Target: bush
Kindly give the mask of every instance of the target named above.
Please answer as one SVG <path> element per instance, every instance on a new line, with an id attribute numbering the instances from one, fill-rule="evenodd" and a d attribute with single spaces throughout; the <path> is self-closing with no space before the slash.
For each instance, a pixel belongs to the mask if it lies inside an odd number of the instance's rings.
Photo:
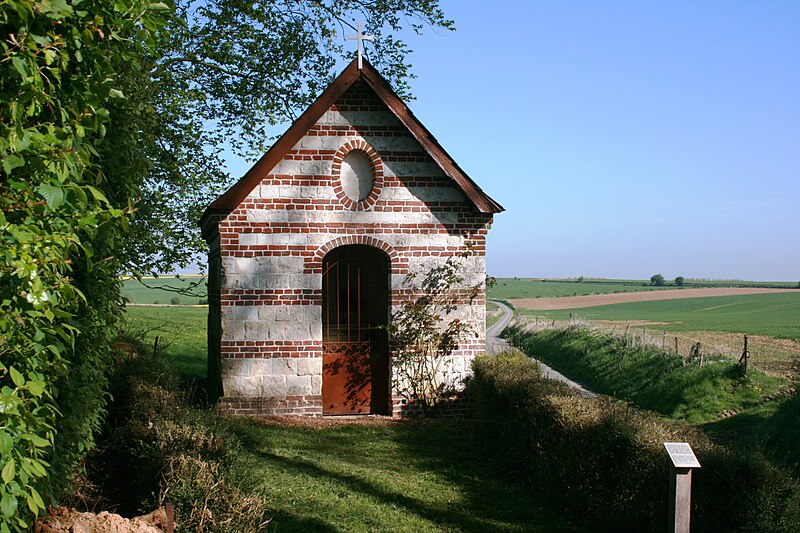
<path id="1" fill-rule="evenodd" d="M 170 299 L 170 304 L 175 305 L 179 305 L 181 302 L 180 298 L 177 296 L 175 296 Z"/>
<path id="2" fill-rule="evenodd" d="M 665 284 L 665 279 L 663 275 L 659 274 L 656 274 L 650 277 L 650 284 L 654 286 L 664 286 Z"/>
<path id="3" fill-rule="evenodd" d="M 669 463 L 662 443 L 668 441 L 686 441 L 692 444 L 703 467 L 696 475 L 693 491 L 694 511 L 692 522 L 694 531 L 725 531 L 741 529 L 768 531 L 798 530 L 800 526 L 800 484 L 789 475 L 776 469 L 754 451 L 743 457 L 714 445 L 696 429 L 668 422 L 620 403 L 584 399 L 557 383 L 542 379 L 534 363 L 520 354 L 501 354 L 495 357 L 481 356 L 473 362 L 474 376 L 469 386 L 475 400 L 475 412 L 484 422 L 487 448 L 510 479 L 535 483 L 552 488 L 547 497 L 563 510 L 590 521 L 594 530 L 662 531 L 667 518 Z"/>
<path id="4" fill-rule="evenodd" d="M 109 425 L 105 441 L 98 447 L 104 451 L 91 459 L 102 467 L 93 469 L 104 472 L 105 482 L 115 484 L 106 492 L 120 494 L 119 511 L 128 514 L 137 514 L 169 502 L 173 504 L 182 529 L 188 531 L 257 531 L 263 522 L 267 504 L 266 498 L 248 489 L 257 485 L 241 461 L 238 440 L 227 427 L 226 422 L 212 411 L 192 407 L 192 400 L 174 370 L 166 365 L 160 352 L 155 354 L 144 343 L 144 334 L 125 339 L 134 348 L 120 353 L 110 387 L 114 401 L 109 407 Z"/>
<path id="5" fill-rule="evenodd" d="M 134 298 L 130 293 L 126 293 L 123 298 L 125 303 L 130 304 L 130 303 L 134 303 Z"/>
<path id="6" fill-rule="evenodd" d="M 677 276 L 674 281 L 674 284 L 677 286 L 683 286 L 685 283 L 685 278 L 681 276 Z"/>

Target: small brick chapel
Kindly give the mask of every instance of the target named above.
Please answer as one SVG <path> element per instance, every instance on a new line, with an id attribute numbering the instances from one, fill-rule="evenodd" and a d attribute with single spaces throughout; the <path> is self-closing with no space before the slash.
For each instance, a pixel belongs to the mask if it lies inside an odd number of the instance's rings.
<path id="1" fill-rule="evenodd" d="M 503 210 L 457 165 L 369 62 L 354 60 L 243 177 L 205 210 L 200 223 L 209 248 L 208 376 L 223 410 L 234 413 L 264 415 L 402 414 L 406 401 L 392 385 L 392 358 L 385 328 L 397 306 L 413 296 L 402 284 L 408 273 L 427 270 L 455 255 L 471 250 L 462 273 L 464 287 L 471 287 L 485 280 L 485 240 L 494 216 Z M 461 344 L 441 367 L 442 379 L 457 389 L 469 374 L 471 358 L 485 350 L 485 291 L 476 298 L 460 303 L 456 312 L 462 320 L 470 321 L 479 336 Z"/>

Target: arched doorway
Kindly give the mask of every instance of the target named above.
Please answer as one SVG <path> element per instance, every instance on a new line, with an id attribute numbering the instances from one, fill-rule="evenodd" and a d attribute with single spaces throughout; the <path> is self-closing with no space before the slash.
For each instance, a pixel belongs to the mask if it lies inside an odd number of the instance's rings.
<path id="1" fill-rule="evenodd" d="M 386 327 L 389 316 L 389 257 L 379 249 L 364 245 L 347 245 L 333 249 L 324 257 L 322 278 L 323 364 L 322 389 L 323 414 L 330 415 L 365 414 L 388 414 L 390 393 L 389 356 Z"/>

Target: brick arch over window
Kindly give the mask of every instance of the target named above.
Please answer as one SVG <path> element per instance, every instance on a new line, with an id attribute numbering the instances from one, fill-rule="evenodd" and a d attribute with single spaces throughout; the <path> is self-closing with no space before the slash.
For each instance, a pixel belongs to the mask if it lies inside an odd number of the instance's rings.
<path id="1" fill-rule="evenodd" d="M 323 259 L 327 253 L 336 248 L 347 245 L 365 245 L 374 247 L 381 250 L 388 255 L 390 262 L 390 270 L 392 274 L 408 274 L 408 262 L 406 258 L 400 256 L 392 246 L 385 242 L 372 236 L 364 235 L 350 235 L 336 238 L 326 243 L 316 250 L 313 256 L 306 259 L 304 267 L 304 272 L 310 274 L 322 274 Z"/>
<path id="2" fill-rule="evenodd" d="M 376 203 L 381 192 L 384 182 L 384 165 L 379 155 L 364 139 L 356 139 L 345 143 L 336 153 L 333 157 L 332 170 L 332 180 L 335 194 L 341 203 L 348 209 L 356 211 L 366 211 Z M 362 200 L 356 201 L 348 197 L 344 190 L 341 180 L 341 173 L 342 163 L 347 154 L 355 150 L 364 152 L 371 165 L 374 180 L 372 189 L 369 195 Z"/>

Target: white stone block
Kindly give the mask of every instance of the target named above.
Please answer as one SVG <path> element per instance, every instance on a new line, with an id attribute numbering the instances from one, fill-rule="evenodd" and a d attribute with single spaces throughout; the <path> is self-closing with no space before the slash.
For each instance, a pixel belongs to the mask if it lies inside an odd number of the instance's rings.
<path id="1" fill-rule="evenodd" d="M 268 361 L 271 361 L 271 375 L 297 375 L 297 358 L 273 358 Z"/>
<path id="2" fill-rule="evenodd" d="M 277 164 L 272 171 L 273 174 L 302 175 L 331 175 L 331 170 L 332 160 L 309 160 L 305 161 L 293 160 L 287 160 L 283 159 Z"/>
<path id="3" fill-rule="evenodd" d="M 286 394 L 290 396 L 304 395 L 308 395 L 312 394 L 312 380 L 311 376 L 306 376 L 286 375 L 286 387 L 287 391 Z"/>
<path id="4" fill-rule="evenodd" d="M 257 321 L 259 318 L 258 306 L 226 306 L 221 308 L 222 312 L 223 320 L 240 321 Z"/>
<path id="5" fill-rule="evenodd" d="M 424 202 L 438 202 L 442 201 L 449 202 L 462 202 L 466 200 L 464 194 L 452 187 L 437 187 L 433 188 L 425 187 L 412 187 L 408 189 L 410 195 Z"/>
<path id="6" fill-rule="evenodd" d="M 226 341 L 233 340 L 238 340 L 244 338 L 245 332 L 245 322 L 227 319 L 223 316 L 221 320 L 221 325 L 222 333 L 221 338 Z"/>
<path id="7" fill-rule="evenodd" d="M 303 376 L 308 375 L 314 376 L 316 375 L 321 376 L 322 372 L 322 358 L 318 357 L 313 358 L 301 358 L 297 359 L 297 375 Z"/>
<path id="8" fill-rule="evenodd" d="M 440 177 L 445 175 L 436 163 L 432 161 L 428 162 L 406 162 L 390 161 L 384 163 L 385 170 L 394 176 L 407 177 L 423 176 L 428 177 Z"/>
<path id="9" fill-rule="evenodd" d="M 263 321 L 249 321 L 244 323 L 244 334 L 242 338 L 246 340 L 260 340 L 273 339 L 274 337 L 273 332 L 275 328 L 270 323 Z"/>
<path id="10" fill-rule="evenodd" d="M 317 395 L 321 394 L 322 390 L 322 375 L 311 375 L 311 394 Z"/>
<path id="11" fill-rule="evenodd" d="M 425 155 L 426 153 L 416 140 L 410 135 L 402 137 L 373 136 L 366 133 L 363 139 L 379 153 L 386 151 L 418 152 L 421 155 Z"/>

